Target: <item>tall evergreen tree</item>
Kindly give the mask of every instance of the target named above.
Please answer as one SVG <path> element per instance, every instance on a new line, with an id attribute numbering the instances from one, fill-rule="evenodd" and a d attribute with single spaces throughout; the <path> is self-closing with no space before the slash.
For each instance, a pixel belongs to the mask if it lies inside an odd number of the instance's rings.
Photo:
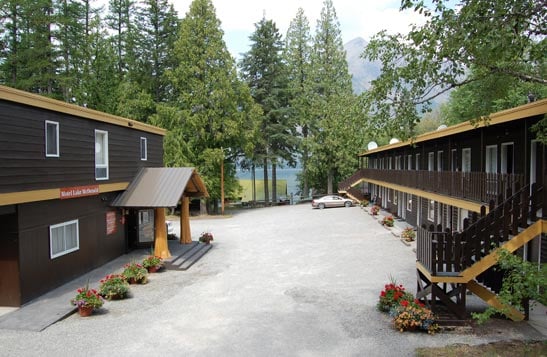
<path id="1" fill-rule="evenodd" d="M 2 37 L 6 46 L 3 50 L 1 65 L 4 79 L 11 86 L 31 92 L 54 96 L 56 86 L 55 82 L 56 60 L 56 55 L 54 43 L 53 30 L 55 23 L 54 3 L 50 0 L 37 0 L 35 1 L 6 1 L 0 4 L 2 12 L 2 21 L 6 26 Z"/>
<path id="2" fill-rule="evenodd" d="M 60 94 L 65 101 L 70 102 L 77 102 L 78 89 L 82 84 L 82 80 L 83 68 L 86 61 L 84 50 L 86 46 L 85 22 L 86 14 L 86 6 L 79 1 L 71 0 L 61 0 L 56 4 L 57 22 L 55 33 L 58 45 L 58 57 L 57 80 L 59 87 Z"/>
<path id="3" fill-rule="evenodd" d="M 132 76 L 142 89 L 149 93 L 155 102 L 163 102 L 167 100 L 169 95 L 168 81 L 165 74 L 167 70 L 173 69 L 175 63 L 174 50 L 174 44 L 177 38 L 179 23 L 176 12 L 171 4 L 166 0 L 144 0 L 137 12 L 136 21 L 136 28 L 138 36 L 138 40 L 135 47 L 136 56 L 137 60 L 135 72 Z"/>
<path id="4" fill-rule="evenodd" d="M 249 86 L 251 94 L 257 103 L 262 107 L 263 113 L 261 128 L 263 146 L 259 153 L 263 161 L 265 201 L 269 205 L 268 178 L 268 161 L 272 166 L 272 202 L 276 202 L 277 198 L 276 185 L 276 174 L 278 162 L 285 161 L 292 163 L 295 143 L 294 136 L 294 126 L 289 120 L 288 105 L 287 68 L 282 56 L 283 50 L 283 42 L 274 21 L 263 18 L 255 26 L 255 32 L 250 36 L 251 44 L 251 49 L 243 55 L 240 65 L 242 76 Z"/>
<path id="5" fill-rule="evenodd" d="M 114 33 L 112 37 L 116 46 L 116 56 L 118 75 L 118 79 L 120 82 L 125 78 L 127 73 L 135 67 L 136 56 L 135 52 L 136 34 L 134 23 L 135 0 L 109 0 L 109 12 L 106 18 L 106 22 L 110 30 Z"/>
<path id="6" fill-rule="evenodd" d="M 309 170 L 310 177 L 318 187 L 326 187 L 328 195 L 332 193 L 335 182 L 357 168 L 357 160 L 354 153 L 361 149 L 359 141 L 363 139 L 354 123 L 359 117 L 355 111 L 356 102 L 352 90 L 351 77 L 349 73 L 338 22 L 335 10 L 331 0 L 325 0 L 317 26 L 313 47 L 311 84 L 313 93 L 311 97 L 311 114 L 313 118 L 310 124 L 311 136 Z M 346 154 L 352 150 L 351 156 Z M 341 160 L 341 158 L 349 159 L 349 161 Z"/>
<path id="7" fill-rule="evenodd" d="M 290 114 L 297 126 L 299 135 L 301 139 L 298 144 L 300 160 L 302 168 L 302 173 L 300 177 L 300 183 L 303 194 L 307 196 L 309 192 L 309 175 L 307 174 L 309 157 L 308 140 L 310 129 L 310 89 L 311 53 L 312 49 L 309 23 L 302 8 L 299 8 L 295 17 L 291 22 L 286 36 L 284 57 L 287 64 L 289 96 L 291 110 Z"/>
<path id="8" fill-rule="evenodd" d="M 178 65 L 168 74 L 177 97 L 176 105 L 179 109 L 175 114 L 177 120 L 169 120 L 181 137 L 173 138 L 173 142 L 184 142 L 188 149 L 184 159 L 197 166 L 203 176 L 212 200 L 220 198 L 220 167 L 225 161 L 225 189 L 229 196 L 237 193 L 238 185 L 235 179 L 235 168 L 233 164 L 235 157 L 245 151 L 250 153 L 250 136 L 255 135 L 256 127 L 256 118 L 259 112 L 254 104 L 247 88 L 238 80 L 234 61 L 227 49 L 216 13 L 211 0 L 195 0 L 191 3 L 189 11 L 181 22 L 178 40 L 175 45 L 175 53 Z M 177 155 L 169 155 L 170 158 L 177 158 Z M 171 164 L 178 165 L 176 160 Z"/>

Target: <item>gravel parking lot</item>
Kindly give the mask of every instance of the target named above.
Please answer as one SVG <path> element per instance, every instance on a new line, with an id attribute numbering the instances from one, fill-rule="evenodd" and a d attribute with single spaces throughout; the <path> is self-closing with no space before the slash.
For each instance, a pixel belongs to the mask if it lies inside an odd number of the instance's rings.
<path id="1" fill-rule="evenodd" d="M 448 333 L 429 335 L 422 333 L 401 333 L 393 329 L 389 316 L 377 311 L 375 306 L 381 290 L 391 275 L 415 294 L 415 253 L 358 207 L 312 210 L 308 204 L 238 211 L 230 218 L 193 219 L 190 223 L 194 240 L 204 231 L 211 231 L 215 237 L 213 249 L 187 271 L 168 271 L 152 275 L 148 285 L 132 286 L 132 297 L 126 300 L 107 302 L 100 312 L 88 318 L 82 318 L 74 314 L 40 332 L 0 330 L 0 356 L 65 356 L 69 355 L 114 356 L 350 356 L 412 356 L 415 347 L 446 345 L 452 343 L 478 344 L 508 338 L 541 339 L 541 335 L 525 323 L 517 324 L 509 331 L 492 329 L 486 334 L 468 333 L 464 334 Z"/>

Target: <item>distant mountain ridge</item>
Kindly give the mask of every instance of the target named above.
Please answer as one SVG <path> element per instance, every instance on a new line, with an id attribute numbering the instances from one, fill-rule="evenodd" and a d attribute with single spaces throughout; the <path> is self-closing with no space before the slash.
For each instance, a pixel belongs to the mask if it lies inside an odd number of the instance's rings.
<path id="1" fill-rule="evenodd" d="M 361 55 L 368 44 L 368 42 L 362 38 L 357 37 L 344 45 L 349 72 L 352 76 L 352 80 L 353 92 L 357 95 L 370 88 L 372 80 L 376 79 L 381 74 L 381 63 L 378 61 L 371 62 L 363 59 Z M 436 108 L 441 104 L 449 100 L 450 91 L 442 94 L 432 100 L 432 108 Z"/>
<path id="2" fill-rule="evenodd" d="M 360 37 L 358 37 L 343 45 L 346 52 L 346 57 L 349 71 L 352 76 L 352 80 L 353 90 L 355 94 L 359 94 L 368 89 L 371 81 L 379 76 L 381 71 L 381 65 L 379 61 L 372 62 L 364 60 L 361 56 L 368 42 Z"/>

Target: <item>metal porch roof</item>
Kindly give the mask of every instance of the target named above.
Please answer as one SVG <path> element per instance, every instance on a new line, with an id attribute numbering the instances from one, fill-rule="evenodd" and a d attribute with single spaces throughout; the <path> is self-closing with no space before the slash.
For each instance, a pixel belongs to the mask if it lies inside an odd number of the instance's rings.
<path id="1" fill-rule="evenodd" d="M 205 185 L 201 178 L 197 173 L 194 168 L 142 168 L 130 184 L 125 192 L 121 194 L 115 199 L 111 205 L 115 207 L 175 207 L 183 195 L 191 197 L 207 197 L 208 195 Z"/>

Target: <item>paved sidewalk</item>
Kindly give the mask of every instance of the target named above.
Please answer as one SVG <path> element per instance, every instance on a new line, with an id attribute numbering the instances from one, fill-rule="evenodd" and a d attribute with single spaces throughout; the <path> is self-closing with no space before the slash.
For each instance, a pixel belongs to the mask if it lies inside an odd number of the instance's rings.
<path id="1" fill-rule="evenodd" d="M 108 274 L 117 273 L 122 273 L 124 264 L 136 261 L 140 263 L 149 253 L 150 249 L 138 249 L 127 254 L 123 255 L 100 267 L 43 295 L 19 308 L 5 308 L 0 311 L 0 329 L 36 331 L 42 331 L 56 322 L 63 319 L 77 311 L 76 308 L 69 303 L 74 296 L 77 289 L 84 286 L 89 283 L 89 287 L 98 289 L 99 281 Z M 170 250 L 173 256 L 178 255 L 177 251 L 182 250 L 182 246 L 176 241 L 168 241 Z"/>

